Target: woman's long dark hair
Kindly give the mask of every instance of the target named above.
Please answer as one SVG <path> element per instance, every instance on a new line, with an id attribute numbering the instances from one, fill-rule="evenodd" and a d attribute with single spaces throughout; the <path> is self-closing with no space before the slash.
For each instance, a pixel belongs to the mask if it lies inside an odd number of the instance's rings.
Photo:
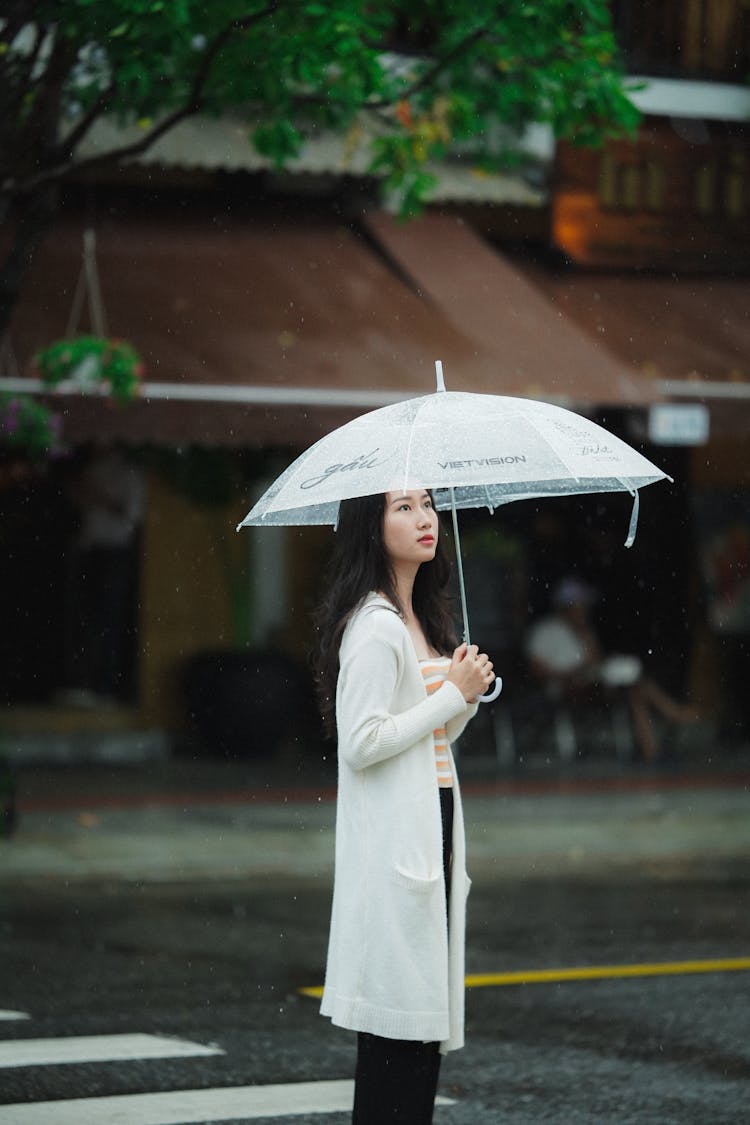
<path id="1" fill-rule="evenodd" d="M 339 666 L 339 650 L 343 632 L 352 613 L 369 592 L 378 591 L 385 595 L 401 613 L 404 608 L 399 601 L 390 560 L 385 548 L 383 530 L 385 495 L 378 494 L 341 501 L 334 549 L 323 578 L 323 596 L 314 618 L 317 635 L 317 644 L 313 664 L 324 726 L 329 734 L 335 733 L 335 697 Z M 449 655 L 457 643 L 447 587 L 451 569 L 441 535 L 439 535 L 434 559 L 419 566 L 414 583 L 412 605 L 429 644 L 438 652 Z"/>

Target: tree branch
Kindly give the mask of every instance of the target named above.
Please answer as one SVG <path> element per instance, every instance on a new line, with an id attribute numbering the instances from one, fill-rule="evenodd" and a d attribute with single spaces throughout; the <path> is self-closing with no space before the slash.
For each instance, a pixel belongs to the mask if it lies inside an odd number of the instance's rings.
<path id="1" fill-rule="evenodd" d="M 190 114 L 196 112 L 200 107 L 200 100 L 214 63 L 221 49 L 236 33 L 245 31 L 255 24 L 274 14 L 281 6 L 282 0 L 271 0 L 263 10 L 233 21 L 222 29 L 206 47 L 201 65 L 197 71 L 185 107 Z"/>
<path id="2" fill-rule="evenodd" d="M 26 55 L 9 51 L 4 55 L 0 73 L 4 72 L 5 76 L 2 85 L 2 93 L 8 95 L 2 99 L 5 103 L 4 113 L 14 121 L 21 108 L 28 90 L 32 83 L 33 70 L 46 34 L 40 27 L 36 27 L 36 36 L 30 51 Z M 17 28 L 10 31 L 7 41 L 12 42 L 21 29 Z M 6 26 L 2 33 L 9 31 Z"/>
<path id="3" fill-rule="evenodd" d="M 23 279 L 28 269 L 37 246 L 45 231 L 51 226 L 57 207 L 57 195 L 55 187 L 47 186 L 27 197 L 23 202 L 14 227 L 11 245 L 0 268 L 0 337 L 7 326 L 12 310 L 18 299 Z"/>
<path id="4" fill-rule="evenodd" d="M 116 81 L 112 81 L 109 87 L 101 93 L 97 99 L 89 109 L 79 120 L 74 127 L 64 138 L 55 154 L 55 158 L 66 158 L 70 160 L 76 147 L 83 139 L 99 116 L 105 113 L 117 87 Z"/>
<path id="5" fill-rule="evenodd" d="M 11 44 L 22 28 L 32 22 L 36 5 L 34 0 L 10 0 L 4 15 L 4 25 L 2 29 L 3 42 Z"/>
<path id="6" fill-rule="evenodd" d="M 221 49 L 235 34 L 243 32 L 275 13 L 281 6 L 282 0 L 271 0 L 264 9 L 233 21 L 220 30 L 208 44 L 201 63 L 197 70 L 184 104 L 165 117 L 138 141 L 123 145 L 100 155 L 77 161 L 72 158 L 72 145 L 68 142 L 61 150 L 68 153 L 68 159 L 52 163 L 46 169 L 15 184 L 3 185 L 4 190 L 20 194 L 33 190 L 45 184 L 60 180 L 73 170 L 82 171 L 121 161 L 142 154 L 163 135 L 172 129 L 181 121 L 197 113 L 201 107 L 203 94 L 213 66 Z M 109 88 L 98 100 L 76 129 L 85 126 L 75 141 L 78 142 L 104 110 L 113 88 Z M 60 150 L 53 155 L 60 156 Z"/>
<path id="7" fill-rule="evenodd" d="M 35 144 L 41 142 L 43 150 L 53 146 L 56 134 L 60 99 L 67 75 L 76 57 L 76 49 L 71 45 L 58 38 L 54 43 L 46 67 L 36 86 L 36 92 L 23 132 L 30 135 L 31 145 L 26 144 L 27 150 L 33 151 Z"/>
<path id="8" fill-rule="evenodd" d="M 399 100 L 408 100 L 421 90 L 432 85 L 442 72 L 473 45 L 485 36 L 489 29 L 488 25 L 484 25 L 477 28 L 462 40 L 450 51 L 440 59 L 416 81 L 399 94 Z M 368 103 L 367 108 L 376 110 L 387 107 L 393 104 L 393 99 L 383 99 Z"/>

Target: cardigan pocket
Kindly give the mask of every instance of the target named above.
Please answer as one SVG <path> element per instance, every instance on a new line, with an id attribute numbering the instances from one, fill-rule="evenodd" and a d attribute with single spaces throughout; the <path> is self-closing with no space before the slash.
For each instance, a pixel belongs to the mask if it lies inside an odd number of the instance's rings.
<path id="1" fill-rule="evenodd" d="M 380 887 L 382 895 L 373 924 L 374 940 L 368 942 L 366 971 L 371 995 L 380 1010 L 399 1020 L 396 1030 L 374 1030 L 379 1035 L 427 1040 L 446 1038 L 449 1005 L 447 972 L 448 956 L 448 932 L 445 923 L 445 904 L 442 870 L 434 876 L 415 875 L 402 865 L 391 863 L 383 870 L 384 882 Z"/>
<path id="2" fill-rule="evenodd" d="M 380 920 L 386 931 L 382 944 L 382 972 L 387 972 L 391 997 L 390 1006 L 397 1008 L 405 1004 L 404 997 L 408 997 L 408 1007 L 415 1012 L 440 1012 L 447 1004 L 447 981 L 445 974 L 448 934 L 445 922 L 445 894 L 442 868 L 432 876 L 417 875 L 398 864 L 389 867 L 391 891 Z M 433 1037 L 431 1032 L 422 1038 Z"/>
<path id="3" fill-rule="evenodd" d="M 392 868 L 390 873 L 395 882 L 401 886 L 419 893 L 428 894 L 438 885 L 442 879 L 442 871 L 437 872 L 435 875 L 425 876 L 417 876 L 407 871 L 401 866 L 397 864 Z"/>

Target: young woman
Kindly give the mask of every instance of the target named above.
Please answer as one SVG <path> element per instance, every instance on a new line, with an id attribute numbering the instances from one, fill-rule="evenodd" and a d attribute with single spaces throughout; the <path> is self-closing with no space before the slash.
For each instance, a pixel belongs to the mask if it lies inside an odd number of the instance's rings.
<path id="1" fill-rule="evenodd" d="M 446 590 L 450 567 L 440 542 L 438 520 L 428 491 L 420 489 L 348 500 L 341 504 L 335 548 L 318 617 L 320 636 L 317 670 L 325 720 L 337 736 L 339 762 L 334 891 L 326 979 L 321 1011 L 337 1025 L 359 1032 L 353 1122 L 357 1125 L 431 1123 L 441 1055 L 463 1045 L 465 899 L 468 891 L 462 811 L 450 745 L 477 710 L 476 698 L 495 680 L 491 661 L 474 646 L 456 646 Z"/>

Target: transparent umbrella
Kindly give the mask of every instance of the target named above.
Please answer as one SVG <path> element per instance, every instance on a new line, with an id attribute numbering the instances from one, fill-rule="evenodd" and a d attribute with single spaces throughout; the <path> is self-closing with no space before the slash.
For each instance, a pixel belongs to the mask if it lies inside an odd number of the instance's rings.
<path id="1" fill-rule="evenodd" d="M 534 400 L 445 390 L 441 361 L 436 362 L 437 393 L 396 403 L 370 412 L 334 430 L 301 454 L 272 484 L 238 526 L 337 524 L 340 501 L 359 496 L 425 487 L 432 490 L 437 509 L 452 510 L 465 641 L 470 637 L 456 509 L 486 507 L 491 510 L 514 500 L 580 494 L 627 491 L 634 499 L 626 546 L 633 545 L 637 523 L 640 488 L 669 477 L 634 449 L 594 422 L 567 409 Z"/>

